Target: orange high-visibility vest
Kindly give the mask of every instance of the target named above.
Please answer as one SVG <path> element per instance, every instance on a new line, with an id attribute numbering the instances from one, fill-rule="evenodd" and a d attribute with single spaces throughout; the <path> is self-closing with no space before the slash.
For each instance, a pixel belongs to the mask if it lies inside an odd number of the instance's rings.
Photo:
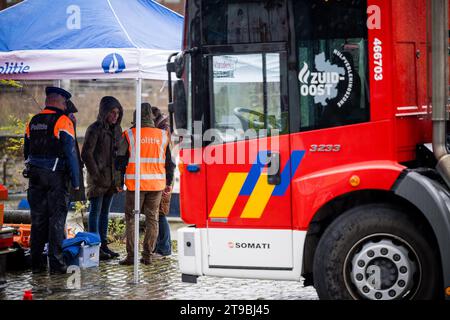
<path id="1" fill-rule="evenodd" d="M 156 128 L 142 127 L 141 132 L 140 182 L 140 191 L 160 191 L 165 189 L 166 185 L 166 172 L 165 167 L 166 151 L 169 141 L 169 136 L 167 131 Z M 135 191 L 135 182 L 136 164 L 135 160 L 136 150 L 136 128 L 125 130 L 124 134 L 129 144 L 129 152 L 130 156 L 125 175 L 125 184 L 128 190 Z"/>

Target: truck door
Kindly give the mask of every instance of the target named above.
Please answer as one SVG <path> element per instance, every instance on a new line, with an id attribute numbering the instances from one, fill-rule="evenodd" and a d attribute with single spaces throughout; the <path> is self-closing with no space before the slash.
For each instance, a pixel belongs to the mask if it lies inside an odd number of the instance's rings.
<path id="1" fill-rule="evenodd" d="M 204 137 L 213 141 L 205 149 L 204 159 L 207 164 L 207 226 L 208 264 L 210 268 L 231 268 L 279 270 L 293 269 L 293 250 L 290 181 L 302 158 L 302 153 L 291 153 L 288 132 L 287 63 L 285 50 L 271 50 L 257 53 L 222 54 L 218 53 L 205 56 L 209 65 L 210 119 L 212 129 Z"/>

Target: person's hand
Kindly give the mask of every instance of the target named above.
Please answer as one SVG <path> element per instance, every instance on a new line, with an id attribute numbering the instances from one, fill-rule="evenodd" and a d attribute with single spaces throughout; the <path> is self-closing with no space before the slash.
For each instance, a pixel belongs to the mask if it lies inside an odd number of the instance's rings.
<path id="1" fill-rule="evenodd" d="M 121 193 L 122 191 L 123 193 L 123 188 L 121 187 L 116 187 L 117 192 Z"/>
<path id="2" fill-rule="evenodd" d="M 163 191 L 164 194 L 169 194 L 171 192 L 172 188 L 172 186 L 166 186 L 166 187 Z"/>
<path id="3" fill-rule="evenodd" d="M 80 189 L 80 187 L 75 187 L 74 189 L 75 191 L 79 191 Z"/>

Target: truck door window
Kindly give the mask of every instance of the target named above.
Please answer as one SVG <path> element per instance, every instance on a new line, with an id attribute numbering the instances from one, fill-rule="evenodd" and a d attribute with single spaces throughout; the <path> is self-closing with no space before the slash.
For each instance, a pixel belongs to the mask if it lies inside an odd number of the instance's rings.
<path id="1" fill-rule="evenodd" d="M 302 131 L 354 124 L 369 121 L 369 97 L 367 45 L 367 0 L 324 1 L 304 0 L 293 1 L 298 64 L 298 82 L 300 93 L 301 127 Z"/>
<path id="2" fill-rule="evenodd" d="M 212 125 L 219 133 L 221 137 L 220 142 L 225 142 L 241 140 L 258 136 L 274 135 L 287 132 L 287 112 L 282 112 L 280 92 L 280 53 L 264 53 L 262 54 L 250 54 L 213 56 L 211 60 L 212 82 Z"/>

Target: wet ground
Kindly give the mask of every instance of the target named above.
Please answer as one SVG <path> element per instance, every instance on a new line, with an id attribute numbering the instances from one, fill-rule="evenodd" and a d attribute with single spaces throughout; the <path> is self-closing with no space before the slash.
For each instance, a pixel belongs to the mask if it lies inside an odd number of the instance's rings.
<path id="1" fill-rule="evenodd" d="M 105 262 L 101 262 L 99 267 L 81 270 L 79 289 L 68 289 L 77 284 L 69 279 L 70 275 L 60 275 L 50 276 L 46 274 L 33 275 L 30 271 L 7 273 L 8 283 L 4 291 L 0 293 L 0 299 L 22 299 L 24 290 L 32 289 L 34 299 L 64 300 L 85 299 L 137 299 L 141 300 L 152 299 L 161 299 L 208 300 L 212 299 L 249 300 L 267 299 L 304 300 L 311 300 L 318 299 L 315 290 L 311 287 L 303 288 L 300 283 L 287 281 L 248 280 L 210 277 L 199 277 L 197 284 L 190 284 L 181 282 L 181 275 L 178 270 L 176 253 L 170 257 L 156 260 L 151 266 L 140 265 L 140 284 L 133 284 L 133 266 L 126 267 L 118 265 L 118 260 L 112 260 Z M 117 245 L 113 248 L 124 254 L 124 245 Z"/>

